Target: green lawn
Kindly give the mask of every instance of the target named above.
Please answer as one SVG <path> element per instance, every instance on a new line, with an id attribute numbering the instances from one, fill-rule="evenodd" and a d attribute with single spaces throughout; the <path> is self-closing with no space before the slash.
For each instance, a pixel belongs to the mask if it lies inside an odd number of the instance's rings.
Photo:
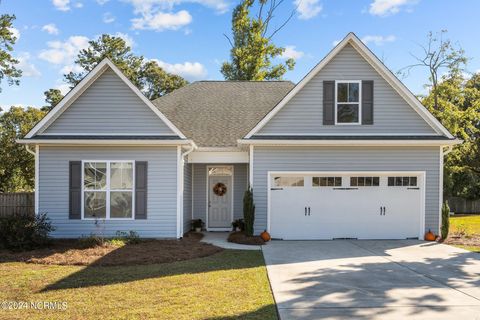
<path id="1" fill-rule="evenodd" d="M 463 248 L 472 251 L 476 252 L 480 252 L 480 245 L 476 245 L 480 242 L 480 215 L 469 215 L 467 216 L 454 216 L 450 217 L 450 234 L 464 234 L 465 244 L 455 244 L 455 246 Z M 477 238 L 479 240 L 473 240 Z"/>
<path id="2" fill-rule="evenodd" d="M 266 272 L 262 253 L 258 251 L 227 250 L 209 257 L 164 264 L 107 267 L 103 266 L 66 266 L 31 264 L 15 262 L 0 263 L 0 301 L 67 302 L 67 307 L 65 311 L 43 310 L 0 310 L 0 318 L 19 319 L 184 319 L 277 319 L 276 311 Z"/>
<path id="3" fill-rule="evenodd" d="M 451 216 L 450 219 L 451 228 L 451 232 L 456 233 L 462 230 L 465 230 L 467 234 L 475 235 L 480 235 L 480 215 L 471 215 L 467 216 Z"/>

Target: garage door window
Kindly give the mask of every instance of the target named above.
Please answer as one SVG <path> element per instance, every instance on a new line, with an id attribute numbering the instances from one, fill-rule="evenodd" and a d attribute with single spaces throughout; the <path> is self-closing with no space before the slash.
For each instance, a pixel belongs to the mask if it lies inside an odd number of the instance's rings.
<path id="1" fill-rule="evenodd" d="M 342 186 L 342 178 L 340 177 L 313 177 L 312 182 L 312 186 L 315 187 L 328 187 L 333 186 L 337 187 Z"/>
<path id="2" fill-rule="evenodd" d="M 388 177 L 388 186 L 407 186 L 416 187 L 417 185 L 417 177 L 413 176 L 409 177 Z"/>
<path id="3" fill-rule="evenodd" d="M 304 177 L 283 177 L 279 176 L 274 178 L 274 183 L 276 187 L 303 187 L 304 185 Z"/>
<path id="4" fill-rule="evenodd" d="M 365 187 L 371 186 L 376 187 L 374 186 L 379 186 L 380 179 L 377 175 L 377 177 L 351 177 L 350 180 L 350 186 L 358 187 L 359 186 L 367 186 Z"/>

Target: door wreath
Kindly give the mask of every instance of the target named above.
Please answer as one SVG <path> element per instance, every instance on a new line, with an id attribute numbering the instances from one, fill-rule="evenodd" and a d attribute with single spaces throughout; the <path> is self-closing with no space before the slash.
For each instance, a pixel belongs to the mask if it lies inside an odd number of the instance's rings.
<path id="1" fill-rule="evenodd" d="M 213 190 L 214 194 L 218 196 L 222 196 L 227 192 L 227 188 L 225 184 L 220 182 L 217 182 L 213 188 Z"/>

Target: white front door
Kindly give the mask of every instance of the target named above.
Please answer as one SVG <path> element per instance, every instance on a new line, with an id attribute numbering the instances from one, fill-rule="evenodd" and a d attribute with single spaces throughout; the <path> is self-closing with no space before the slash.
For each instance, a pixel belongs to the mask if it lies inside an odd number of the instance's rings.
<path id="1" fill-rule="evenodd" d="M 232 204 L 233 186 L 232 182 L 233 172 L 233 167 L 224 166 L 226 167 L 208 167 L 208 210 L 207 229 L 230 229 L 232 221 Z"/>
<path id="2" fill-rule="evenodd" d="M 273 238 L 292 239 L 325 239 L 346 238 L 369 239 L 401 239 L 419 237 L 422 232 L 423 180 L 423 175 L 416 173 L 386 173 L 370 172 L 361 174 L 353 173 L 312 173 L 307 175 L 297 174 L 276 174 L 271 176 L 270 205 L 270 232 Z"/>

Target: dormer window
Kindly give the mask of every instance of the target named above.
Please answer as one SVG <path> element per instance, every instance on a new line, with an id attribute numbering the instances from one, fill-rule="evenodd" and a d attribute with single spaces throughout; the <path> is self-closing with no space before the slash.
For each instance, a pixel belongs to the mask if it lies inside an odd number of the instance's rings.
<path id="1" fill-rule="evenodd" d="M 345 81 L 335 81 L 335 124 L 346 124 L 348 125 L 353 124 L 361 124 L 361 81 Z"/>

